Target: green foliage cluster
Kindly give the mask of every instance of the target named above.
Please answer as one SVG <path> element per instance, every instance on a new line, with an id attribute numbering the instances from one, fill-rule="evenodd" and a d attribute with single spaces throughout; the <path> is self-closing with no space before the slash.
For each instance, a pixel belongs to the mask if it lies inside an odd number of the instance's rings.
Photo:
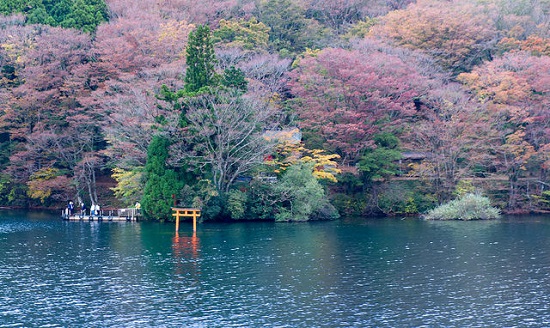
<path id="1" fill-rule="evenodd" d="M 429 211 L 424 217 L 426 220 L 477 220 L 496 219 L 500 217 L 500 209 L 491 206 L 489 198 L 476 194 L 468 193 L 457 199 L 453 200 L 446 204 L 441 205 Z"/>
<path id="2" fill-rule="evenodd" d="M 331 195 L 331 202 L 340 214 L 347 216 L 359 216 L 367 213 L 367 200 L 364 193 L 350 193 L 336 192 Z"/>
<path id="3" fill-rule="evenodd" d="M 89 33 L 94 32 L 99 24 L 108 20 L 108 9 L 106 3 L 102 0 L 33 0 L 29 1 L 13 0 L 3 0 L 0 4 L 0 13 L 6 15 L 14 13 L 24 13 L 27 17 L 27 23 L 32 24 L 42 24 L 67 28 L 75 28 Z"/>
<path id="4" fill-rule="evenodd" d="M 363 178 L 365 182 L 369 183 L 377 179 L 383 179 L 395 175 L 399 172 L 399 168 L 397 162 L 401 157 L 401 151 L 399 148 L 399 139 L 394 135 L 390 133 L 382 133 L 374 136 L 376 148 L 367 149 L 359 162 L 359 171 L 362 172 Z"/>
<path id="5" fill-rule="evenodd" d="M 367 184 L 364 183 L 361 178 L 350 174 L 345 174 L 340 177 L 338 188 L 331 196 L 332 202 L 339 212 L 348 215 L 405 216 L 414 216 L 425 212 L 434 207 L 437 203 L 437 199 L 431 192 L 431 187 L 423 181 L 413 180 L 405 180 L 391 179 L 387 181 L 377 181 Z"/>
<path id="6" fill-rule="evenodd" d="M 336 211 L 329 202 L 325 195 L 325 191 L 319 182 L 313 175 L 313 163 L 297 163 L 287 169 L 280 182 L 275 187 L 276 194 L 280 195 L 282 201 L 277 206 L 277 212 L 275 216 L 276 221 L 306 221 L 312 218 L 317 218 L 332 219 L 338 216 Z"/>
<path id="7" fill-rule="evenodd" d="M 152 140 L 148 148 L 147 157 L 147 161 L 144 172 L 146 181 L 143 193 L 142 204 L 145 216 L 149 218 L 160 219 L 164 219 L 171 218 L 173 201 L 173 196 L 177 195 L 183 186 L 177 174 L 174 170 L 168 169 L 166 163 L 168 159 L 170 142 L 168 138 L 160 135 L 155 135 Z"/>
<path id="8" fill-rule="evenodd" d="M 225 70 L 224 71 L 222 82 L 222 85 L 229 88 L 234 88 L 242 91 L 246 91 L 248 86 L 248 82 L 245 78 L 244 73 L 239 69 L 232 66 Z"/>
<path id="9" fill-rule="evenodd" d="M 237 189 L 233 189 L 228 192 L 227 199 L 227 209 L 229 213 L 231 218 L 238 220 L 245 218 L 246 212 L 246 204 L 248 199 L 248 195 L 247 193 Z"/>
<path id="10" fill-rule="evenodd" d="M 185 92 L 190 93 L 198 92 L 202 88 L 218 84 L 217 80 L 218 77 L 215 71 L 215 67 L 216 59 L 210 28 L 204 25 L 199 25 L 196 29 L 190 33 L 188 44 L 186 50 L 186 58 L 187 68 L 185 76 Z"/>
<path id="11" fill-rule="evenodd" d="M 434 195 L 430 194 L 429 189 L 424 186 L 420 183 L 416 181 L 393 181 L 379 185 L 375 196 L 376 208 L 380 210 L 382 214 L 391 216 L 402 215 L 406 216 L 415 215 L 425 212 L 434 206 L 437 202 Z"/>
<path id="12" fill-rule="evenodd" d="M 218 43 L 233 47 L 241 47 L 244 49 L 252 51 L 264 50 L 268 48 L 269 32 L 269 28 L 263 22 L 259 22 L 254 18 L 247 20 L 242 19 L 236 20 L 219 20 L 220 27 L 213 31 L 213 42 Z"/>
<path id="13" fill-rule="evenodd" d="M 125 170 L 118 168 L 114 168 L 112 176 L 116 181 L 118 186 L 111 188 L 116 198 L 124 203 L 125 205 L 130 206 L 141 200 L 143 193 L 142 185 L 143 177 L 143 167 L 137 167 L 131 170 Z"/>
<path id="14" fill-rule="evenodd" d="M 289 167 L 276 182 L 253 181 L 245 191 L 233 190 L 229 192 L 227 200 L 227 208 L 232 219 L 274 219 L 281 222 L 294 221 L 307 221 L 313 219 L 337 219 L 339 215 L 326 196 L 324 188 L 313 175 L 313 163 L 298 163 Z"/>
<path id="15" fill-rule="evenodd" d="M 315 41 L 323 37 L 324 31 L 314 19 L 307 18 L 304 9 L 291 0 L 269 0 L 262 3 L 258 15 L 259 21 L 270 27 L 269 36 L 269 45 L 272 50 L 278 52 L 282 55 L 291 57 L 304 51 L 308 48 L 316 48 Z"/>
<path id="16" fill-rule="evenodd" d="M 545 210 L 546 210 L 550 209 L 550 190 L 546 190 L 541 192 L 541 195 L 532 195 L 533 198 L 538 202 L 539 206 Z"/>
<path id="17" fill-rule="evenodd" d="M 377 22 L 376 19 L 367 17 L 364 21 L 359 21 L 355 24 L 351 26 L 348 30 L 342 37 L 343 38 L 347 40 L 353 39 L 354 38 L 364 38 L 368 35 L 369 31 L 373 25 L 374 26 Z"/>
<path id="18" fill-rule="evenodd" d="M 0 203 L 5 204 L 9 203 L 10 202 L 9 195 L 12 188 L 10 180 L 8 176 L 4 174 L 0 174 Z"/>
<path id="19" fill-rule="evenodd" d="M 5 174 L 0 174 L 0 204 L 6 204 L 11 206 L 20 207 L 26 206 L 26 201 L 25 197 L 27 196 L 28 186 L 14 183 L 13 178 Z"/>
<path id="20" fill-rule="evenodd" d="M 217 60 L 214 49 L 214 40 L 210 28 L 205 25 L 199 25 L 196 29 L 190 32 L 188 43 L 186 49 L 186 58 L 187 68 L 184 79 L 185 84 L 184 89 L 173 92 L 167 85 L 162 85 L 156 98 L 171 104 L 173 110 L 181 110 L 183 116 L 186 110 L 185 98 L 197 96 L 201 93 L 208 92 L 208 88 L 213 88 L 223 86 L 230 88 L 234 88 L 246 92 L 248 83 L 242 70 L 233 66 L 225 69 L 222 75 L 218 74 L 215 69 Z M 161 124 L 165 124 L 165 117 L 157 117 L 157 123 Z"/>
<path id="21" fill-rule="evenodd" d="M 5 169 L 5 168 L 9 163 L 9 155 L 13 149 L 14 145 L 9 139 L 9 134 L 7 133 L 4 133 L 0 134 L 0 169 Z"/>
<path id="22" fill-rule="evenodd" d="M 194 208 L 199 208 L 202 210 L 201 215 L 201 220 L 206 220 L 219 218 L 222 213 L 222 208 L 224 205 L 223 198 L 210 179 L 206 178 L 205 178 L 192 182 L 188 182 L 181 191 L 178 199 L 179 203 L 186 207 L 190 206 Z"/>

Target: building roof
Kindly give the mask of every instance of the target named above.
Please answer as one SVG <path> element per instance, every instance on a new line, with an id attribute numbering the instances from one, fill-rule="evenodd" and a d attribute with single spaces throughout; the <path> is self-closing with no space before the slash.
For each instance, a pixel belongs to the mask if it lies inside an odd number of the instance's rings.
<path id="1" fill-rule="evenodd" d="M 292 129 L 270 130 L 266 131 L 262 134 L 264 138 L 270 141 L 274 140 L 282 143 L 285 142 L 289 142 L 295 144 L 300 143 L 302 139 L 302 135 L 301 131 L 297 128 L 290 128 Z"/>

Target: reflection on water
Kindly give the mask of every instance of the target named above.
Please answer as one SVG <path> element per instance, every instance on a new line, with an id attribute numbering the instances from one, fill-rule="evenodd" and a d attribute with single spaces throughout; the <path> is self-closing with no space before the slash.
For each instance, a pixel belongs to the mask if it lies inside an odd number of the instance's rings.
<path id="1" fill-rule="evenodd" d="M 191 237 L 185 236 L 180 236 L 179 232 L 176 231 L 172 241 L 173 256 L 176 263 L 175 271 L 175 275 L 180 276 L 188 275 L 194 277 L 199 276 L 199 269 L 198 265 L 199 261 L 199 239 L 195 230 Z"/>
<path id="2" fill-rule="evenodd" d="M 65 222 L 53 217 L 0 212 L 0 327 L 68 326 L 195 327 L 400 327 L 404 326 L 425 327 L 550 326 L 550 254 L 550 217 L 530 217 L 487 222 L 426 222 L 415 220 L 357 220 L 295 224 L 256 223 L 202 224 L 196 233 L 174 233 L 173 225 L 120 222 Z"/>

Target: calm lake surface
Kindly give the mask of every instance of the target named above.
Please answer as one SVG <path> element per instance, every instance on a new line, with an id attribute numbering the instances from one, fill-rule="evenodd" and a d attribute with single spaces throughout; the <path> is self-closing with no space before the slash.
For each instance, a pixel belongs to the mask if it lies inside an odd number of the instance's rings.
<path id="1" fill-rule="evenodd" d="M 189 221 L 181 224 L 179 235 L 174 234 L 174 224 L 95 222 L 65 222 L 50 214 L 0 211 L 0 327 L 340 327 L 550 327 L 550 216 L 517 217 L 488 222 L 428 222 L 412 219 L 359 219 L 312 223 L 284 224 L 250 222 L 228 224 L 200 223 L 195 237 Z"/>

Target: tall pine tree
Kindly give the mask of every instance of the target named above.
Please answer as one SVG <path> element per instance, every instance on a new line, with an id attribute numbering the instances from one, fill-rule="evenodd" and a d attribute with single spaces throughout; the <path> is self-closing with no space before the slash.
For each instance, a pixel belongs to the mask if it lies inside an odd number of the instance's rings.
<path id="1" fill-rule="evenodd" d="M 208 26 L 203 25 L 199 25 L 196 29 L 190 33 L 187 48 L 187 54 L 186 59 L 187 65 L 187 69 L 185 77 L 185 91 L 189 93 L 198 92 L 201 88 L 209 86 L 214 86 L 218 84 L 218 78 L 215 69 L 216 59 L 210 30 Z"/>
<path id="2" fill-rule="evenodd" d="M 177 173 L 173 170 L 166 168 L 166 162 L 168 158 L 170 142 L 168 138 L 160 135 L 155 135 L 149 145 L 147 153 L 147 160 L 145 168 L 145 176 L 146 182 L 144 190 L 144 194 L 142 200 L 143 209 L 147 218 L 151 218 L 159 220 L 171 219 L 171 208 L 173 200 L 172 195 L 177 195 L 182 187 L 182 184 L 179 179 Z"/>

